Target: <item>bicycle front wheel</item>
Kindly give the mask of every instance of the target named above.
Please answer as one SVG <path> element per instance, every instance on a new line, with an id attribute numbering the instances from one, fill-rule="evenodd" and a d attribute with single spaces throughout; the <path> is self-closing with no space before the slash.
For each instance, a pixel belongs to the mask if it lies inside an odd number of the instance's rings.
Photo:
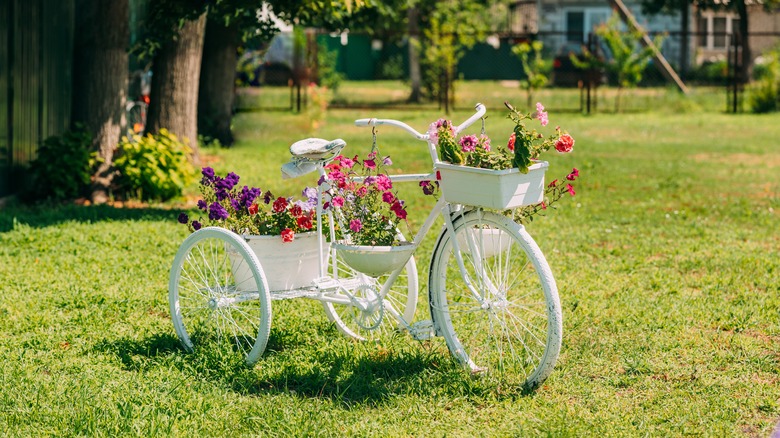
<path id="1" fill-rule="evenodd" d="M 501 381 L 534 389 L 546 379 L 552 371 L 560 350 L 562 335 L 562 318 L 557 288 L 549 267 L 540 249 L 522 226 L 498 214 L 476 209 L 457 216 L 454 222 L 454 236 L 446 230 L 440 235 L 432 258 L 429 282 L 431 315 L 438 334 L 444 337 L 451 353 L 473 372 L 495 376 Z M 463 272 L 453 249 L 456 241 L 463 263 Z"/>
<path id="2" fill-rule="evenodd" d="M 181 245 L 174 259 L 169 282 L 169 300 L 171 315 L 175 330 L 185 349 L 191 352 L 208 344 L 212 347 L 226 347 L 242 355 L 248 364 L 254 364 L 265 350 L 270 330 L 271 318 L 271 301 L 264 273 L 254 253 L 241 237 L 225 229 L 214 227 L 208 227 L 192 233 Z"/>

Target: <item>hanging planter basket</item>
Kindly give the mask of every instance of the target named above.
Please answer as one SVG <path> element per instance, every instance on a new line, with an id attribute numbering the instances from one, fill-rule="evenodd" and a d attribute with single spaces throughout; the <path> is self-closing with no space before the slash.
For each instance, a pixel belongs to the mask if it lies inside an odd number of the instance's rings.
<path id="1" fill-rule="evenodd" d="M 360 272 L 370 276 L 375 277 L 392 272 L 405 265 L 417 247 L 412 242 L 404 242 L 399 245 L 393 246 L 369 246 L 351 245 L 340 242 L 332 244 L 347 265 Z"/>
<path id="2" fill-rule="evenodd" d="M 540 203 L 544 198 L 544 175 L 549 165 L 548 162 L 542 161 L 532 165 L 526 174 L 522 173 L 516 168 L 504 170 L 483 169 L 446 163 L 440 163 L 435 165 L 440 177 L 440 184 L 443 196 L 449 203 L 468 205 L 497 210 L 503 210 Z"/>

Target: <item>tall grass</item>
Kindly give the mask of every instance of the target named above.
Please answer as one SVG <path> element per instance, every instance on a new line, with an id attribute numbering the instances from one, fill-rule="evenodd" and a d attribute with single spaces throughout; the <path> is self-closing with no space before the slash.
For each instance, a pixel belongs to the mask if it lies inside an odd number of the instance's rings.
<path id="1" fill-rule="evenodd" d="M 167 311 L 167 276 L 175 251 L 188 232 L 174 220 L 183 204 L 131 209 L 53 205 L 36 207 L 9 206 L 0 213 L 0 364 L 0 429 L 13 436 L 138 435 L 236 436 L 240 435 L 411 436 L 563 435 L 567 436 L 768 435 L 780 416 L 780 144 L 780 115 L 744 116 L 663 113 L 585 116 L 552 112 L 550 123 L 568 129 L 577 141 L 572 155 L 550 155 L 550 179 L 577 167 L 582 175 L 576 196 L 528 226 L 549 261 L 559 287 L 564 315 L 564 346 L 554 373 L 536 393 L 527 394 L 473 377 L 454 364 L 441 340 L 419 343 L 402 334 L 381 344 L 362 344 L 341 337 L 327 321 L 318 303 L 307 301 L 274 302 L 271 338 L 265 356 L 251 369 L 220 349 L 204 349 L 189 355 L 179 346 Z M 250 113 L 236 117 L 237 144 L 231 149 L 210 150 L 210 163 L 220 172 L 231 170 L 242 176 L 242 182 L 292 195 L 314 179 L 280 180 L 279 166 L 288 159 L 287 146 L 307 134 L 304 117 L 285 113 Z M 441 115 L 436 110 L 372 112 L 333 109 L 316 137 L 347 139 L 349 154 L 365 154 L 371 146 L 370 131 L 352 126 L 353 119 L 367 117 L 399 118 L 422 130 Z M 379 129 L 380 152 L 391 155 L 399 172 L 425 171 L 431 164 L 423 145 L 390 128 Z M 508 136 L 509 124 L 498 105 L 491 105 L 487 129 L 496 144 Z M 401 189 L 411 204 L 412 225 L 418 225 L 428 201 L 412 186 Z M 421 287 L 425 288 L 427 258 L 420 254 Z M 524 96 L 514 91 L 509 97 L 520 105 Z M 461 110 L 451 117 L 462 121 L 469 113 Z M 429 318 L 423 304 L 416 318 Z"/>

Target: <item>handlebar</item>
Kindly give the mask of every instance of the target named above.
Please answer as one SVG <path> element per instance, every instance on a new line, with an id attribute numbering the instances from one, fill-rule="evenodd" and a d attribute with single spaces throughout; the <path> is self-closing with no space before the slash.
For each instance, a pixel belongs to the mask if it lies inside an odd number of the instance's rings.
<path id="1" fill-rule="evenodd" d="M 355 121 L 355 125 L 359 127 L 386 125 L 394 126 L 403 129 L 419 140 L 428 140 L 428 133 L 422 134 L 403 122 L 397 120 L 369 118 L 370 119 L 359 119 Z M 464 122 L 454 128 L 455 136 L 485 115 L 486 107 L 481 103 L 476 103 L 475 108 L 476 112 Z"/>

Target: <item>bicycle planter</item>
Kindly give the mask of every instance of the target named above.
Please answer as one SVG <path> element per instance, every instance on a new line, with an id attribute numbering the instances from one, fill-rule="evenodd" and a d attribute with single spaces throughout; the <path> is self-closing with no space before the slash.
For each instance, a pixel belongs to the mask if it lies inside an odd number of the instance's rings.
<path id="1" fill-rule="evenodd" d="M 341 243 L 334 243 L 333 246 L 336 250 L 343 258 L 346 264 L 356 270 L 369 276 L 375 277 L 392 272 L 404 266 L 417 248 L 412 243 L 408 243 L 396 246 L 364 246 L 352 245 Z"/>
<path id="2" fill-rule="evenodd" d="M 562 333 L 561 311 L 555 280 L 542 252 L 522 225 L 485 208 L 501 210 L 540 201 L 544 186 L 543 175 L 548 163 L 537 163 L 527 175 L 514 171 L 476 171 L 438 162 L 433 144 L 427 143 L 435 165 L 431 174 L 390 176 L 394 182 L 430 181 L 440 174 L 443 193 L 408 246 L 383 248 L 350 246 L 339 242 L 328 245 L 325 238 L 296 236 L 299 245 L 310 239 L 317 245 L 281 256 L 286 244 L 278 236 L 245 238 L 222 228 L 206 227 L 189 235 L 177 251 L 170 274 L 169 287 L 170 310 L 175 331 L 187 351 L 218 343 L 241 354 L 249 365 L 259 360 L 267 344 L 272 317 L 272 300 L 310 298 L 321 302 L 329 320 L 344 334 L 362 341 L 397 335 L 399 330 L 406 330 L 416 339 L 443 338 L 452 356 L 473 373 L 499 377 L 505 383 L 535 388 L 549 376 L 560 352 Z M 287 170 L 289 176 L 300 176 L 313 169 L 325 178 L 325 167 L 345 144 L 310 138 L 302 152 L 291 148 L 294 157 Z M 434 244 L 428 275 L 428 304 L 430 320 L 413 322 L 418 300 L 418 276 L 414 252 L 440 217 L 445 221 Z M 367 119 L 356 121 L 358 126 L 385 124 L 400 127 L 424 142 L 429 138 L 399 121 Z M 321 187 L 317 210 L 318 230 L 324 217 L 329 221 L 330 241 L 335 241 L 333 216 L 322 214 Z M 457 132 L 479 119 L 485 112 L 484 106 L 478 106 L 478 112 L 457 128 Z"/>
<path id="3" fill-rule="evenodd" d="M 549 165 L 547 162 L 538 162 L 530 167 L 528 173 L 524 174 L 517 169 L 499 170 L 483 169 L 445 163 L 437 163 L 436 168 L 439 173 L 441 189 L 444 196 L 450 203 L 482 207 L 497 210 L 504 210 L 538 203 L 543 200 L 544 192 L 544 175 Z"/>
<path id="4" fill-rule="evenodd" d="M 265 271 L 274 274 L 267 278 L 269 291 L 281 291 L 295 289 L 311 285 L 312 281 L 320 275 L 317 259 L 319 253 L 318 234 L 313 232 L 297 234 L 292 242 L 283 242 L 280 236 L 242 235 Z M 253 274 L 246 264 L 242 263 L 243 259 L 235 250 L 229 250 L 228 254 L 231 260 L 231 265 L 237 284 L 246 284 L 245 280 Z M 329 253 L 326 241 L 323 253 L 323 264 L 327 264 L 327 260 Z"/>

